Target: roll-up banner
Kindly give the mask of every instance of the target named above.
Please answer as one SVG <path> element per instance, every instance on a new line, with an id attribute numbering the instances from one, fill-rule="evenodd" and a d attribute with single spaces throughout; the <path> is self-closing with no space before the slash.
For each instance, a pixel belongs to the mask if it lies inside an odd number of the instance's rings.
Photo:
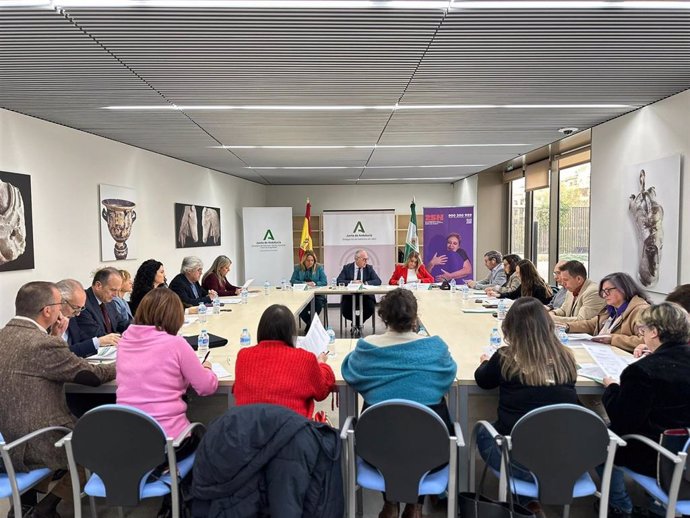
<path id="1" fill-rule="evenodd" d="M 244 207 L 243 214 L 245 279 L 240 284 L 249 279 L 254 278 L 253 287 L 261 286 L 267 279 L 273 286 L 280 285 L 281 279 L 290 279 L 293 269 L 293 250 L 292 207 Z"/>
<path id="2" fill-rule="evenodd" d="M 474 267 L 472 263 L 474 255 L 474 207 L 458 207 L 424 208 L 424 263 L 437 282 L 454 278 L 459 283 L 465 279 L 474 279 Z"/>

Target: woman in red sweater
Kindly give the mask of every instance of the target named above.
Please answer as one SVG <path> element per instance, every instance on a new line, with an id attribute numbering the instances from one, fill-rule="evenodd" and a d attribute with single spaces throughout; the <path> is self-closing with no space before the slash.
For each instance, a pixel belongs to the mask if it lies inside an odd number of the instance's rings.
<path id="1" fill-rule="evenodd" d="M 226 276 L 230 269 L 232 262 L 226 255 L 219 255 L 214 261 L 210 268 L 204 275 L 202 279 L 202 286 L 207 290 L 214 290 L 220 297 L 240 295 L 240 288 L 234 286 L 227 280 Z"/>
<path id="2" fill-rule="evenodd" d="M 335 384 L 334 371 L 326 364 L 327 354 L 323 353 L 317 357 L 313 353 L 295 347 L 294 341 L 297 334 L 294 316 L 286 306 L 275 304 L 265 310 L 258 324 L 257 345 L 241 349 L 238 354 L 235 366 L 235 381 L 233 392 L 237 405 L 264 403 L 285 406 L 308 418 L 312 418 L 314 411 L 314 401 L 324 400 L 333 389 Z"/>
<path id="3" fill-rule="evenodd" d="M 418 253 L 416 252 L 411 252 L 406 263 L 396 264 L 394 272 L 389 281 L 389 285 L 397 285 L 401 276 L 406 283 L 416 282 L 425 283 L 433 283 L 434 279 L 424 266 Z"/>

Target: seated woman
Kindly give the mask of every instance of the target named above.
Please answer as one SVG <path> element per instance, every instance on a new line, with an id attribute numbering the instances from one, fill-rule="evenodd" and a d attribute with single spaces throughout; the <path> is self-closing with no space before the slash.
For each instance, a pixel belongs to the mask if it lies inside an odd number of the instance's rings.
<path id="1" fill-rule="evenodd" d="M 212 370 L 210 361 L 201 364 L 194 351 L 183 337 L 177 335 L 184 322 L 184 309 L 178 295 L 166 288 L 152 290 L 142 299 L 135 315 L 134 324 L 129 326 L 119 341 L 116 367 L 117 403 L 136 407 L 148 413 L 161 425 L 167 436 L 176 437 L 189 423 L 186 414 L 187 406 L 183 398 L 190 385 L 201 397 L 215 393 L 218 386 L 218 378 Z"/>
<path id="2" fill-rule="evenodd" d="M 516 254 L 509 254 L 504 256 L 502 260 L 503 268 L 506 274 L 506 282 L 500 286 L 491 287 L 484 289 L 487 294 L 491 291 L 495 291 L 501 294 L 510 293 L 521 287 L 521 281 L 519 275 L 517 275 L 516 270 L 518 264 L 521 260 L 520 256 Z"/>
<path id="3" fill-rule="evenodd" d="M 520 297 L 533 297 L 539 300 L 544 304 L 548 304 L 552 297 L 552 290 L 539 274 L 531 261 L 524 259 L 516 264 L 514 275 L 520 280 L 519 286 L 511 291 L 501 292 L 495 289 L 487 290 L 487 294 L 499 298 L 517 299 Z"/>
<path id="4" fill-rule="evenodd" d="M 221 255 L 216 258 L 207 272 L 203 275 L 201 284 L 203 288 L 209 291 L 213 290 L 220 296 L 234 296 L 240 294 L 241 288 L 234 286 L 228 281 L 226 277 L 230 269 L 232 262 L 226 255 Z"/>
<path id="5" fill-rule="evenodd" d="M 690 323 L 687 312 L 676 303 L 663 302 L 646 308 L 640 313 L 638 330 L 650 353 L 628 366 L 622 373 L 619 383 L 608 377 L 603 381 L 606 388 L 602 400 L 611 422 L 611 429 L 619 435 L 630 434 L 640 434 L 657 443 L 664 430 L 690 427 Z M 626 447 L 617 450 L 615 464 L 652 477 L 657 477 L 657 453 L 638 441 L 631 440 Z M 611 485 L 609 517 L 631 512 L 632 502 L 626 492 L 622 470 L 614 468 Z"/>
<path id="6" fill-rule="evenodd" d="M 154 259 L 150 259 L 143 262 L 137 270 L 132 286 L 132 290 L 129 303 L 132 314 L 136 313 L 139 304 L 143 298 L 148 292 L 157 287 L 166 285 L 165 270 L 162 263 Z"/>
<path id="7" fill-rule="evenodd" d="M 324 400 L 334 388 L 335 376 L 331 367 L 326 364 L 327 354 L 323 353 L 317 357 L 313 353 L 295 347 L 296 328 L 294 316 L 286 306 L 275 304 L 268 307 L 262 315 L 258 325 L 257 338 L 258 342 L 256 346 L 240 349 L 235 365 L 235 381 L 233 392 L 237 405 L 264 403 L 279 405 L 289 408 L 308 418 L 313 418 L 314 402 Z"/>
<path id="8" fill-rule="evenodd" d="M 323 266 L 317 262 L 316 254 L 312 251 L 306 251 L 303 256 L 299 264 L 295 265 L 290 281 L 292 285 L 297 284 L 306 284 L 310 287 L 320 287 L 327 286 L 328 282 Z M 306 325 L 306 330 L 308 331 L 312 321 L 311 308 L 311 304 L 307 304 L 300 314 L 300 317 Z M 316 295 L 314 299 L 316 314 L 320 314 L 322 310 L 326 305 L 327 301 L 326 297 L 322 295 Z"/>
<path id="9" fill-rule="evenodd" d="M 552 404 L 567 403 L 578 404 L 578 399 L 575 389 L 577 370 L 575 358 L 570 350 L 562 346 L 555 334 L 555 326 L 543 304 L 534 297 L 523 297 L 515 301 L 502 324 L 502 330 L 506 347 L 501 347 L 490 357 L 484 353 L 480 358 L 481 363 L 473 375 L 480 388 L 488 390 L 499 388 L 497 419 L 493 425 L 499 434 L 508 435 L 517 421 L 531 410 Z M 500 469 L 500 450 L 491 436 L 484 428 L 477 435 L 477 444 L 481 457 L 494 469 Z M 519 479 L 533 481 L 530 472 L 516 463 L 512 466 L 513 476 Z M 539 509 L 536 504 L 530 506 L 535 512 Z"/>
<path id="10" fill-rule="evenodd" d="M 389 285 L 397 285 L 401 277 L 405 283 L 417 282 L 426 283 L 433 283 L 434 279 L 424 266 L 418 253 L 413 251 L 409 255 L 406 263 L 396 264 L 395 269 L 389 281 Z"/>
<path id="11" fill-rule="evenodd" d="M 449 352 L 447 344 L 438 336 L 420 337 L 416 332 L 418 319 L 416 298 L 409 290 L 395 289 L 384 296 L 380 303 L 379 315 L 388 329 L 383 335 L 372 335 L 358 340 L 356 347 L 344 360 L 341 368 L 343 377 L 364 399 L 364 407 L 390 399 L 399 398 L 411 400 L 427 406 L 436 412 L 452 431 L 449 413 L 444 397 L 455 379 L 457 367 Z M 398 517 L 399 503 L 386 501 L 384 493 L 384 506 L 379 517 Z M 408 504 L 403 514 L 404 518 L 421 517 L 423 499 L 416 504 Z"/>
<path id="12" fill-rule="evenodd" d="M 567 332 L 580 333 L 586 333 L 594 335 L 593 340 L 600 343 L 609 344 L 627 351 L 631 352 L 643 341 L 636 333 L 637 327 L 640 322 L 640 316 L 643 310 L 649 307 L 648 297 L 644 291 L 632 277 L 626 273 L 618 272 L 607 275 L 599 283 L 599 294 L 605 300 L 606 305 L 599 315 L 587 320 L 576 321 L 568 323 L 566 327 Z"/>
<path id="13" fill-rule="evenodd" d="M 133 320 L 133 316 L 129 303 L 124 299 L 132 292 L 133 286 L 131 275 L 127 270 L 118 270 L 122 277 L 122 284 L 117 296 L 113 298 L 112 303 L 113 302 L 121 321 L 130 322 Z"/>

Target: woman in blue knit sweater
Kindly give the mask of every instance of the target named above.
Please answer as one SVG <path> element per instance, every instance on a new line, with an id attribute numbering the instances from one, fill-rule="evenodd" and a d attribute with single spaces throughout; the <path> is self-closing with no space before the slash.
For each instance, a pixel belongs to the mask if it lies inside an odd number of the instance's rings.
<path id="1" fill-rule="evenodd" d="M 447 344 L 439 336 L 421 337 L 416 332 L 418 319 L 416 298 L 409 290 L 394 289 L 381 300 L 379 314 L 387 328 L 384 334 L 359 339 L 355 349 L 344 360 L 342 366 L 343 379 L 364 397 L 364 407 L 395 398 L 408 399 L 427 406 L 436 412 L 452 431 L 448 409 L 444 397 L 455 379 L 457 367 L 450 354 Z M 399 512 L 399 503 L 385 500 L 384 507 L 378 517 L 382 518 L 397 517 Z M 407 504 L 402 514 L 403 518 L 421 517 L 421 501 L 416 504 Z"/>

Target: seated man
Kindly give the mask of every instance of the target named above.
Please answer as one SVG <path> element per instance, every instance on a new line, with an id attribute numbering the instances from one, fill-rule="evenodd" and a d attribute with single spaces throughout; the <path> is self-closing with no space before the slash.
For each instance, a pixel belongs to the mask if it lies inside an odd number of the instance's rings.
<path id="1" fill-rule="evenodd" d="M 198 306 L 201 303 L 210 303 L 218 294 L 213 290 L 207 290 L 200 285 L 199 281 L 203 272 L 203 263 L 198 257 L 192 256 L 188 256 L 183 259 L 180 273 L 174 277 L 170 283 L 169 288 L 179 296 L 185 308 Z"/>
<path id="2" fill-rule="evenodd" d="M 62 296 L 61 314 L 55 324 L 51 328 L 51 335 L 63 338 L 68 344 L 71 351 L 79 357 L 87 357 L 97 353 L 100 346 L 117 346 L 120 336 L 114 332 L 103 336 L 81 339 L 81 332 L 76 319 L 85 308 L 87 296 L 82 284 L 78 281 L 73 279 L 63 279 L 56 284 Z"/>
<path id="3" fill-rule="evenodd" d="M 550 303 L 546 306 L 549 311 L 560 308 L 563 304 L 566 296 L 568 292 L 563 285 L 561 281 L 562 266 L 568 261 L 558 261 L 554 267 L 553 274 L 555 281 L 557 290 L 554 290 L 554 294 L 552 298 Z"/>
<path id="4" fill-rule="evenodd" d="M 506 274 L 503 267 L 501 253 L 492 249 L 484 254 L 484 263 L 489 272 L 488 276 L 481 281 L 467 280 L 464 282 L 471 288 L 481 290 L 488 288 L 488 287 L 501 286 L 506 282 Z"/>
<path id="5" fill-rule="evenodd" d="M 119 335 L 108 341 L 114 341 L 130 324 L 129 320 L 122 320 L 112 300 L 118 295 L 122 282 L 122 277 L 118 270 L 109 266 L 97 271 L 94 275 L 91 287 L 86 290 L 86 301 L 84 310 L 76 317 L 72 328 L 75 335 L 78 328 L 78 337 L 74 340 L 81 342 L 111 334 Z"/>
<path id="6" fill-rule="evenodd" d="M 368 260 L 368 253 L 364 250 L 360 249 L 355 252 L 354 262 L 344 265 L 336 280 L 338 284 L 343 283 L 348 284 L 352 282 L 377 286 L 381 285 L 381 280 L 376 273 L 371 265 L 367 264 Z M 343 295 L 341 298 L 341 310 L 343 315 L 354 323 L 351 332 L 351 336 L 361 336 L 361 328 L 364 322 L 374 314 L 376 302 L 375 296 L 369 295 L 359 296 L 355 297 L 355 315 L 353 320 L 353 304 L 352 295 Z M 363 307 L 360 309 L 360 300 L 362 300 Z"/>
<path id="7" fill-rule="evenodd" d="M 563 305 L 550 313 L 556 323 L 563 324 L 580 320 L 587 320 L 598 314 L 605 307 L 605 302 L 599 294 L 598 285 L 587 278 L 587 272 L 585 266 L 579 261 L 573 260 L 565 263 L 561 268 L 560 282 L 567 292 Z"/>
<path id="8" fill-rule="evenodd" d="M 77 420 L 67 411 L 64 392 L 64 383 L 78 383 L 90 386 L 97 386 L 115 378 L 115 365 L 94 365 L 71 353 L 65 342 L 60 337 L 50 336 L 46 330 L 55 324 L 59 318 L 62 298 L 55 284 L 41 281 L 26 284 L 20 288 L 15 301 L 16 315 L 0 332 L 0 431 L 8 443 L 43 427 L 58 426 L 72 428 Z M 44 467 L 54 470 L 67 470 L 67 463 L 64 450 L 55 448 L 54 444 L 62 437 L 61 433 L 47 433 L 38 436 L 24 445 L 13 449 L 10 454 L 15 469 L 21 472 Z M 71 498 L 70 476 L 66 474 L 40 502 L 31 515 L 37 518 L 57 516 L 55 509 L 61 498 Z"/>

